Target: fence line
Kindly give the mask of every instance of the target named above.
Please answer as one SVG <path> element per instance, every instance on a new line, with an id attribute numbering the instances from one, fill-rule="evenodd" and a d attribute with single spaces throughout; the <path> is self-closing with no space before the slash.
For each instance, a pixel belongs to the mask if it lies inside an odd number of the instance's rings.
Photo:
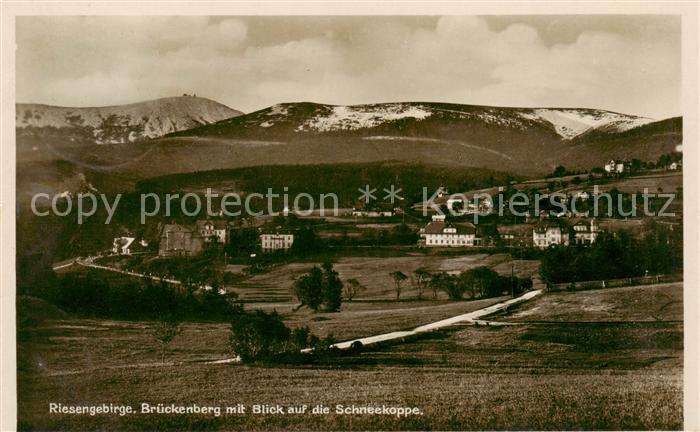
<path id="1" fill-rule="evenodd" d="M 631 286 L 647 285 L 683 281 L 683 274 L 670 274 L 668 275 L 659 275 L 613 279 L 590 281 L 586 281 L 552 284 L 547 285 L 546 291 L 572 291 L 596 289 L 615 288 Z"/>

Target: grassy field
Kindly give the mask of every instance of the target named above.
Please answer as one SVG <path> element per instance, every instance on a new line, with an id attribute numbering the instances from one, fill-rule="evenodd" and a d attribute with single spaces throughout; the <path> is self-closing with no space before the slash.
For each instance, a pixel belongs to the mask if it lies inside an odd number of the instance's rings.
<path id="1" fill-rule="evenodd" d="M 511 263 L 514 273 L 520 277 L 538 276 L 539 261 L 514 260 L 507 254 L 475 254 L 456 256 L 424 255 L 417 254 L 413 256 L 387 257 L 341 257 L 334 264 L 334 268 L 344 281 L 355 277 L 367 289 L 357 297 L 357 300 L 391 300 L 396 298 L 393 280 L 389 273 L 399 270 L 410 277 L 418 267 L 425 267 L 431 272 L 459 272 L 479 266 L 488 266 L 502 274 L 511 274 Z M 320 263 L 293 263 L 276 267 L 271 271 L 254 276 L 236 285 L 234 289 L 244 302 L 293 302 L 292 287 L 294 279 Z M 407 299 L 417 297 L 417 292 L 409 281 L 403 284 L 401 298 Z M 447 299 L 445 293 L 439 293 L 439 299 Z"/>
<path id="2" fill-rule="evenodd" d="M 666 321 L 683 320 L 683 282 L 676 282 L 656 285 L 593 290 L 577 292 L 557 292 L 551 293 L 527 303 L 515 306 L 509 314 L 503 315 L 501 319 L 514 322 L 543 321 L 614 321 L 618 322 L 633 321 Z"/>
<path id="3" fill-rule="evenodd" d="M 683 341 L 682 309 L 675 304 L 682 298 L 682 284 L 548 294 L 525 304 L 498 319 L 515 324 L 507 326 L 460 326 L 402 343 L 335 358 L 325 363 L 307 367 L 249 366 L 230 364 L 209 364 L 205 361 L 230 356 L 225 324 L 189 323 L 166 351 L 166 364 L 160 362 L 161 349 L 150 333 L 151 323 L 65 319 L 42 322 L 23 333 L 19 343 L 18 399 L 20 428 L 46 430 L 245 430 L 548 429 L 682 429 Z M 261 415 L 247 414 L 197 415 L 48 415 L 49 402 L 68 404 L 126 403 L 138 409 L 142 402 L 227 406 L 260 404 L 301 405 L 380 405 L 417 407 L 423 414 L 401 418 L 383 415 Z M 388 316 L 400 309 L 401 302 L 375 302 L 375 313 Z M 418 308 L 413 315 L 430 320 L 430 310 L 452 305 Z M 476 302 L 461 302 L 460 307 L 484 307 Z M 325 314 L 309 316 L 313 325 L 332 321 L 312 321 Z M 354 314 L 354 304 L 346 312 Z M 359 319 L 358 326 L 369 320 Z"/>

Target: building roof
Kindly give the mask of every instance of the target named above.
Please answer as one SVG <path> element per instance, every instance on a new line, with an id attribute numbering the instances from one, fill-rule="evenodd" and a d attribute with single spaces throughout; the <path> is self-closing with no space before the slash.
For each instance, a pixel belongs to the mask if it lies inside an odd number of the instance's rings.
<path id="1" fill-rule="evenodd" d="M 502 235 L 505 234 L 517 234 L 521 235 L 530 234 L 532 228 L 532 224 L 517 224 L 515 225 L 498 225 L 497 228 L 498 233 Z"/>
<path id="2" fill-rule="evenodd" d="M 584 232 L 591 232 L 591 223 L 592 223 L 597 226 L 597 222 L 593 219 L 580 219 L 572 226 L 577 227 L 582 227 L 585 229 L 583 230 L 578 230 L 579 233 Z"/>
<path id="3" fill-rule="evenodd" d="M 205 227 L 205 225 L 209 224 L 213 225 L 213 229 L 218 230 L 227 229 L 228 224 L 225 220 L 217 219 L 212 220 L 196 220 L 195 225 L 196 229 L 202 231 Z"/>
<path id="4" fill-rule="evenodd" d="M 118 238 L 114 238 L 113 245 L 116 247 L 123 249 L 129 248 L 130 245 L 134 242 L 135 238 L 133 237 L 116 237 Z"/>
<path id="5" fill-rule="evenodd" d="M 563 220 L 559 219 L 546 219 L 535 225 L 533 230 L 538 233 L 544 233 L 548 230 L 552 229 L 556 229 L 565 230 L 567 226 Z"/>
<path id="6" fill-rule="evenodd" d="M 431 221 L 420 231 L 424 234 L 443 234 L 444 228 L 456 228 L 457 234 L 475 234 L 476 232 L 474 225 L 470 224 L 453 224 L 448 222 L 440 221 Z"/>
<path id="7" fill-rule="evenodd" d="M 193 230 L 192 228 L 186 225 L 176 224 L 178 223 L 174 223 L 170 224 L 165 224 L 162 231 L 162 234 L 165 234 L 167 232 L 192 232 Z"/>
<path id="8" fill-rule="evenodd" d="M 280 226 L 264 226 L 259 229 L 261 235 L 278 235 L 293 234 L 295 233 L 291 230 L 287 228 Z"/>

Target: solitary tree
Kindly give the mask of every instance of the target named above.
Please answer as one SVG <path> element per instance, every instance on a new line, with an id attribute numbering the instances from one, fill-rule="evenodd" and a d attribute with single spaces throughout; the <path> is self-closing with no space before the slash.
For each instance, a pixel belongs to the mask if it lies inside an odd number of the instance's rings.
<path id="1" fill-rule="evenodd" d="M 161 343 L 161 362 L 164 363 L 165 351 L 167 345 L 169 345 L 176 336 L 181 333 L 182 329 L 180 320 L 173 316 L 166 316 L 157 321 L 153 330 L 155 338 Z"/>
<path id="2" fill-rule="evenodd" d="M 343 284 L 339 277 L 338 272 L 334 270 L 332 263 L 324 263 L 321 270 L 315 266 L 307 273 L 295 281 L 293 288 L 295 294 L 300 302 L 298 309 L 303 306 L 307 306 L 316 312 L 322 308 L 327 311 L 338 311 L 342 303 L 343 289 Z"/>
<path id="3" fill-rule="evenodd" d="M 560 165 L 556 167 L 552 174 L 552 177 L 561 177 L 566 175 L 567 173 L 567 171 L 565 167 Z"/>
<path id="4" fill-rule="evenodd" d="M 344 285 L 343 292 L 346 300 L 351 301 L 359 294 L 366 289 L 357 279 L 353 278 L 348 279 Z"/>
<path id="5" fill-rule="evenodd" d="M 395 284 L 396 300 L 399 300 L 402 289 L 402 285 L 404 281 L 408 279 L 408 276 L 403 273 L 404 272 L 399 271 L 395 271 L 395 272 L 390 273 L 390 275 L 393 279 Z"/>
<path id="6" fill-rule="evenodd" d="M 430 272 L 424 267 L 420 267 L 414 271 L 414 278 L 413 280 L 417 291 L 417 295 L 418 299 L 422 299 L 424 291 L 428 286 L 430 282 L 431 276 Z"/>
<path id="7" fill-rule="evenodd" d="M 316 312 L 320 307 L 323 301 L 323 273 L 319 268 L 314 266 L 309 272 L 296 280 L 293 287 L 295 295 L 296 295 L 300 303 L 299 308 L 303 306 L 307 306 Z"/>
<path id="8" fill-rule="evenodd" d="M 342 302 L 342 296 L 343 284 L 339 277 L 338 272 L 333 269 L 332 263 L 327 262 L 322 265 L 323 271 L 323 301 L 326 311 L 330 311 L 334 312 L 339 310 Z"/>

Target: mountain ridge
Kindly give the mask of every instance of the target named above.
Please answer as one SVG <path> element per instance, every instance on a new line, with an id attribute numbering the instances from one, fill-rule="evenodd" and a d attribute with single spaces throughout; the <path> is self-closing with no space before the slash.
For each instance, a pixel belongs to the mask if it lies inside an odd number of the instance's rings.
<path id="1" fill-rule="evenodd" d="M 162 98 L 121 105 L 113 105 L 97 107 L 67 107 L 43 104 L 23 103 L 16 104 L 16 128 L 21 129 L 62 128 L 82 130 L 84 137 L 88 138 L 92 131 L 98 143 L 114 143 L 156 138 L 171 133 L 213 123 L 243 114 L 242 112 L 210 99 L 193 96 L 179 96 Z M 101 139 L 100 132 L 107 128 L 114 129 L 108 139 Z"/>
<path id="2" fill-rule="evenodd" d="M 411 119 L 421 121 L 437 116 L 454 121 L 461 120 L 470 121 L 477 120 L 501 126 L 525 128 L 533 126 L 532 122 L 537 123 L 542 127 L 553 129 L 556 134 L 565 139 L 571 139 L 594 130 L 605 129 L 614 132 L 626 130 L 655 121 L 654 119 L 599 109 L 583 108 L 521 108 L 425 102 L 399 102 L 353 105 L 336 105 L 307 102 L 295 102 L 293 103 L 282 103 L 245 115 L 237 121 L 231 119 L 221 120 L 207 129 L 207 125 L 172 135 L 220 135 L 213 128 L 221 128 L 227 124 L 234 126 L 241 122 L 246 129 L 256 124 L 261 129 L 273 128 L 278 123 L 289 123 L 284 117 L 297 117 L 297 125 L 292 132 L 331 132 L 370 129 L 392 122 Z"/>

